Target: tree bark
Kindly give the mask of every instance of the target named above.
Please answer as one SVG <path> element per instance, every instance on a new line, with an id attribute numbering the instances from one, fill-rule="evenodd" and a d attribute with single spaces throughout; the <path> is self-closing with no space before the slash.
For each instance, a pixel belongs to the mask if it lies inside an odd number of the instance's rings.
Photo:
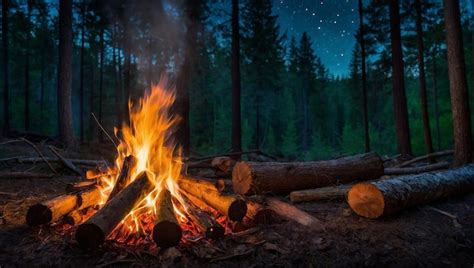
<path id="1" fill-rule="evenodd" d="M 25 55 L 24 83 L 24 128 L 26 132 L 29 132 L 30 128 L 30 70 L 30 50 L 31 28 L 31 18 L 32 0 L 27 0 L 27 11 L 26 32 Z"/>
<path id="2" fill-rule="evenodd" d="M 363 15 L 363 7 L 362 0 L 359 0 L 358 3 L 359 13 L 360 33 L 360 37 L 361 57 L 361 61 L 362 83 L 363 107 L 364 132 L 365 149 L 366 153 L 370 151 L 370 139 L 369 135 L 368 116 L 367 92 L 366 65 L 366 58 L 364 30 Z"/>
<path id="3" fill-rule="evenodd" d="M 114 43 L 112 49 L 113 54 L 112 57 L 113 61 L 114 79 L 114 94 L 116 121 L 116 126 L 119 127 L 122 123 L 121 104 L 120 75 L 119 76 L 120 68 L 118 68 L 119 62 L 118 64 L 119 60 L 118 43 L 116 40 L 118 37 L 117 28 L 115 24 L 113 27 L 113 35 Z"/>
<path id="4" fill-rule="evenodd" d="M 195 183 L 194 180 L 185 179 L 184 180 L 182 176 L 177 182 L 181 190 L 182 190 L 205 202 L 208 205 L 221 213 L 226 216 L 233 221 L 241 221 L 246 214 L 247 210 L 247 206 L 244 200 L 240 199 L 238 196 L 230 194 L 224 194 L 215 189 L 215 186 L 210 183 L 209 184 L 203 183 Z"/>
<path id="5" fill-rule="evenodd" d="M 247 195 L 258 194 L 269 192 L 277 194 L 285 194 L 296 190 L 309 189 L 350 182 L 357 180 L 365 180 L 377 178 L 383 175 L 384 170 L 383 163 L 380 157 L 373 153 L 369 153 L 325 161 L 305 162 L 294 163 L 290 162 L 285 163 L 281 162 L 267 162 L 263 163 L 255 162 L 241 162 L 237 163 L 233 171 L 232 178 L 234 192 Z"/>
<path id="6" fill-rule="evenodd" d="M 76 239 L 81 247 L 94 249 L 102 245 L 106 238 L 137 204 L 153 190 L 154 186 L 152 182 L 148 178 L 147 174 L 144 172 L 137 176 L 137 179 L 132 182 L 129 186 L 119 193 L 116 197 L 111 200 L 90 219 L 78 227 L 76 234 Z"/>
<path id="7" fill-rule="evenodd" d="M 459 0 L 444 0 L 444 13 L 446 32 L 446 36 L 448 63 L 448 70 L 450 86 L 450 91 L 452 111 L 452 118 L 454 142 L 454 157 L 453 166 L 459 166 L 472 162 L 472 141 L 471 130 L 470 113 L 465 66 L 462 33 L 460 18 L 461 18 L 459 4 Z"/>
<path id="8" fill-rule="evenodd" d="M 74 210 L 80 210 L 97 204 L 100 199 L 100 188 L 96 186 L 87 189 L 83 191 L 62 195 L 44 202 L 31 206 L 28 210 L 26 216 L 26 223 L 30 226 L 34 226 L 57 221 L 58 219 Z"/>
<path id="9" fill-rule="evenodd" d="M 80 141 L 83 142 L 84 140 L 84 57 L 85 51 L 84 53 L 85 39 L 85 26 L 86 20 L 85 16 L 86 10 L 86 1 L 82 0 L 81 11 L 82 22 L 81 23 L 81 38 L 80 61 L 80 78 L 79 85 L 80 103 L 79 107 L 80 111 L 79 110 L 80 124 Z"/>
<path id="10" fill-rule="evenodd" d="M 135 172 L 137 163 L 137 158 L 131 155 L 129 155 L 123 161 L 119 176 L 118 177 L 112 190 L 108 197 L 108 201 L 112 199 L 114 197 L 127 186 L 130 182 L 132 178 L 132 174 Z"/>
<path id="11" fill-rule="evenodd" d="M 232 152 L 241 152 L 241 107 L 240 103 L 241 97 L 240 68 L 240 48 L 239 15 L 239 5 L 238 0 L 232 0 Z M 240 155 L 235 155 L 235 159 L 240 159 Z"/>
<path id="12" fill-rule="evenodd" d="M 435 114 L 436 133 L 437 135 L 437 144 L 438 150 L 441 150 L 441 138 L 440 133 L 439 110 L 438 95 L 437 74 L 436 57 L 436 53 L 433 53 L 432 58 L 432 70 L 433 90 L 433 98 Z"/>
<path id="13" fill-rule="evenodd" d="M 4 119 L 3 126 L 3 130 L 4 134 L 8 133 L 10 129 L 9 102 L 9 62 L 8 58 L 9 54 L 8 50 L 9 48 L 9 18 L 8 20 L 9 14 L 9 0 L 2 0 L 2 40 L 3 62 L 3 121 Z"/>
<path id="14" fill-rule="evenodd" d="M 184 195 L 181 195 L 181 198 L 184 204 L 183 205 L 185 213 L 187 214 L 189 218 L 206 237 L 213 239 L 218 239 L 223 237 L 225 232 L 224 227 L 216 221 L 213 217 L 202 210 Z"/>
<path id="15" fill-rule="evenodd" d="M 104 27 L 106 27 L 102 25 L 99 39 L 100 53 L 99 51 L 100 56 L 99 75 L 99 117 L 98 115 L 99 122 L 103 124 L 103 85 L 104 65 L 105 54 L 104 35 Z M 99 130 L 99 142 L 103 141 L 103 132 Z"/>
<path id="16" fill-rule="evenodd" d="M 431 154 L 433 151 L 431 132 L 429 120 L 428 105 L 426 83 L 424 57 L 423 29 L 422 26 L 422 11 L 421 0 L 415 0 L 416 18 L 417 45 L 418 49 L 418 54 L 417 56 L 419 73 L 420 93 L 420 101 L 423 125 L 424 139 L 426 151 L 427 154 Z M 430 159 L 430 162 L 434 162 L 434 159 Z"/>
<path id="17" fill-rule="evenodd" d="M 415 174 L 427 172 L 436 170 L 449 168 L 449 166 L 450 166 L 448 162 L 439 162 L 441 163 L 437 163 L 420 166 L 415 167 L 395 168 L 385 168 L 384 173 L 386 175 L 396 175 L 411 174 Z"/>
<path id="18" fill-rule="evenodd" d="M 66 147 L 75 147 L 75 140 L 74 136 L 71 99 L 72 85 L 72 8 L 72 0 L 61 0 L 59 3 L 59 53 L 58 76 L 58 85 L 57 89 L 58 99 L 58 118 L 60 139 Z"/>
<path id="19" fill-rule="evenodd" d="M 392 61 L 393 100 L 393 105 L 395 121 L 395 125 L 397 138 L 398 152 L 403 155 L 412 155 L 410 140 L 410 132 L 408 120 L 408 114 L 404 81 L 404 71 L 402 49 L 400 29 L 399 0 L 390 0 L 390 33 L 391 39 Z"/>
<path id="20" fill-rule="evenodd" d="M 439 172 L 428 173 L 410 176 L 406 176 L 368 183 L 360 183 L 352 187 L 348 194 L 348 203 L 355 213 L 361 216 L 369 218 L 376 218 L 389 215 L 411 206 L 425 204 L 434 200 L 447 197 L 466 193 L 474 189 L 474 165 L 470 165 L 460 168 Z"/>
<path id="21" fill-rule="evenodd" d="M 172 202 L 172 197 L 170 193 L 167 189 L 162 189 L 158 196 L 156 200 L 156 213 L 155 224 L 153 230 L 153 239 L 157 245 L 162 248 L 167 248 L 179 245 L 182 235 L 182 230 L 176 218 Z"/>

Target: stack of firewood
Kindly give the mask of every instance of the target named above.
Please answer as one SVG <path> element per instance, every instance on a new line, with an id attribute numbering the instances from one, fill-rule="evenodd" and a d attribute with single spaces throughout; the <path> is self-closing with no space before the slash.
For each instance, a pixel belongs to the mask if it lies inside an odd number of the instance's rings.
<path id="1" fill-rule="evenodd" d="M 229 222 L 234 222 L 234 230 L 241 230 L 255 224 L 272 222 L 285 218 L 316 229 L 321 225 L 319 220 L 287 203 L 264 195 L 289 194 L 291 201 L 298 202 L 345 198 L 355 213 L 364 217 L 373 218 L 391 214 L 406 207 L 425 203 L 440 198 L 464 193 L 474 189 L 474 165 L 445 171 L 398 177 L 389 177 L 386 173 L 393 174 L 394 168 L 385 168 L 383 159 L 375 153 L 367 153 L 325 161 L 303 162 L 261 162 L 235 161 L 228 156 L 205 159 L 205 161 L 188 163 L 185 167 L 192 173 L 201 168 L 212 168 L 215 172 L 210 180 L 192 175 L 182 175 L 176 180 L 182 198 L 177 203 L 166 189 L 162 191 L 156 201 L 156 214 L 152 236 L 157 245 L 161 247 L 177 246 L 182 237 L 182 230 L 175 214 L 174 205 L 186 212 L 186 216 L 201 233 L 212 239 L 221 238 L 225 232 L 224 226 L 216 220 L 216 215 L 224 215 Z M 135 168 L 135 158 L 129 155 L 124 161 L 115 185 L 106 203 L 99 210 L 100 177 L 108 174 L 88 172 L 89 180 L 69 185 L 66 194 L 32 206 L 27 213 L 26 220 L 29 225 L 38 225 L 57 221 L 63 218 L 72 225 L 79 225 L 76 232 L 76 238 L 80 245 L 86 248 L 95 248 L 101 245 L 104 241 L 137 204 L 141 200 L 153 190 L 154 186 L 150 181 L 146 172 L 141 173 L 132 183 L 130 177 Z M 231 184 L 234 193 L 226 193 L 225 189 L 230 183 L 225 180 L 216 179 L 219 172 L 232 178 Z M 351 184 L 356 181 L 366 181 L 358 184 Z"/>

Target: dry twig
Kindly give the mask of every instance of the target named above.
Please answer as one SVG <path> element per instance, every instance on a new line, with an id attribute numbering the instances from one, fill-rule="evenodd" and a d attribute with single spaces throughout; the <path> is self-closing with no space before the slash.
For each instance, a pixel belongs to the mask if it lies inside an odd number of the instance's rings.
<path id="1" fill-rule="evenodd" d="M 22 137 L 21 140 L 30 145 L 30 146 L 34 148 L 34 149 L 42 159 L 55 174 L 59 174 L 58 173 L 46 159 L 39 149 L 31 142 L 25 138 Z"/>
<path id="2" fill-rule="evenodd" d="M 75 166 L 72 162 L 65 158 L 55 150 L 53 146 L 48 146 L 48 147 L 62 162 L 65 166 L 74 172 L 81 176 L 85 175 L 84 174 L 79 168 Z"/>
<path id="3" fill-rule="evenodd" d="M 102 130 L 107 137 L 112 143 L 116 148 L 117 146 L 117 145 L 110 135 L 108 133 L 101 124 L 96 117 L 94 113 L 91 113 L 91 114 L 101 130 Z"/>

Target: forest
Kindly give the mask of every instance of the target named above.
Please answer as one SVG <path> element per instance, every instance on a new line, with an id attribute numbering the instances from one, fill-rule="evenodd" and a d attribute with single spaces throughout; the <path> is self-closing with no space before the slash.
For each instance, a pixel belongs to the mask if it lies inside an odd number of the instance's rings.
<path id="1" fill-rule="evenodd" d="M 355 35 L 358 41 L 353 47 L 349 76 L 332 76 L 313 49 L 313 44 L 322 40 L 313 40 L 306 34 L 296 37 L 282 31 L 272 10 L 272 1 L 244 1 L 240 4 L 241 14 L 240 23 L 241 146 L 244 150 L 257 149 L 288 159 L 310 160 L 360 152 L 370 149 L 388 155 L 397 153 L 395 124 L 387 123 L 394 121 L 389 7 L 382 1 L 372 1 L 363 7 L 363 38 L 360 27 Z M 231 72 L 232 42 L 230 4 L 223 1 L 199 1 L 193 4 L 171 4 L 158 1 L 72 1 L 72 121 L 75 139 L 82 142 L 103 140 L 103 136 L 92 117 L 93 112 L 108 131 L 121 124 L 128 109 L 128 97 L 136 101 L 152 83 L 157 83 L 163 74 L 173 81 L 182 74 L 181 63 L 189 65 L 188 75 L 179 80 L 188 85 L 190 142 L 191 151 L 201 154 L 221 153 L 231 150 L 232 113 L 231 108 Z M 51 136 L 58 136 L 57 80 L 58 76 L 58 3 L 54 1 L 10 1 L 3 2 L 3 24 L 8 23 L 8 32 L 3 44 L 2 85 L 2 126 L 5 132 L 31 132 Z M 400 1 L 400 27 L 404 66 L 403 71 L 411 153 L 417 155 L 427 151 L 424 139 L 423 117 L 427 116 L 431 140 L 430 151 L 452 148 L 453 138 L 446 49 L 442 3 L 438 1 L 423 1 L 421 9 L 423 40 L 424 73 L 420 72 L 417 57 L 420 53 L 417 46 L 417 17 L 412 1 Z M 473 84 L 473 21 L 465 5 L 460 5 L 463 43 L 469 87 Z M 362 86 L 361 45 L 362 37 L 364 42 L 366 104 L 368 132 L 366 145 Z M 424 75 L 425 104 L 421 106 L 419 76 Z M 194 27 L 192 32 L 186 32 L 186 27 Z"/>
<path id="2" fill-rule="evenodd" d="M 474 267 L 474 175 L 472 131 L 474 76 L 474 0 L 6 0 L 1 0 L 0 135 L 0 266 L 93 267 L 127 266 L 256 267 L 279 266 L 338 267 L 432 267 L 445 266 Z"/>

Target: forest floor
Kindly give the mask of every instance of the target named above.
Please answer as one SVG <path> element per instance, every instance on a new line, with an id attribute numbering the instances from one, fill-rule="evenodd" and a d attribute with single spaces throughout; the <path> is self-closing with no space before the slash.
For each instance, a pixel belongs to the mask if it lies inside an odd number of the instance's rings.
<path id="1" fill-rule="evenodd" d="M 230 234 L 220 241 L 200 240 L 196 242 L 187 241 L 176 248 L 161 251 L 155 247 L 133 246 L 120 245 L 109 241 L 99 251 L 89 252 L 81 250 L 73 239 L 74 227 L 66 231 L 60 226 L 27 227 L 25 223 L 24 216 L 29 205 L 63 193 L 67 183 L 81 180 L 77 177 L 63 175 L 44 179 L 0 179 L 0 267 L 25 266 L 112 266 L 123 265 L 146 266 L 154 265 L 173 266 L 223 266 L 228 267 L 271 266 L 290 266 L 308 264 L 315 266 L 376 266 L 385 265 L 402 267 L 425 266 L 455 266 L 474 267 L 474 193 L 461 197 L 445 200 L 425 206 L 408 209 L 392 217 L 378 220 L 368 220 L 355 215 L 344 200 L 306 203 L 297 206 L 301 209 L 308 212 L 323 222 L 324 231 L 316 232 L 292 222 L 285 222 L 260 226 L 247 234 L 234 235 Z M 113 148 L 96 144 L 82 148 L 82 152 L 68 155 L 68 157 L 98 159 L 102 156 L 111 162 L 114 152 Z M 29 145 L 19 142 L 0 145 L 0 158 L 29 155 L 36 156 L 35 152 Z M 1 162 L 0 171 L 22 171 L 49 172 L 47 166 L 39 164 L 33 165 Z M 62 170 L 57 166 L 61 174 L 71 174 L 66 169 Z M 48 155 L 45 148 L 40 150 Z"/>

